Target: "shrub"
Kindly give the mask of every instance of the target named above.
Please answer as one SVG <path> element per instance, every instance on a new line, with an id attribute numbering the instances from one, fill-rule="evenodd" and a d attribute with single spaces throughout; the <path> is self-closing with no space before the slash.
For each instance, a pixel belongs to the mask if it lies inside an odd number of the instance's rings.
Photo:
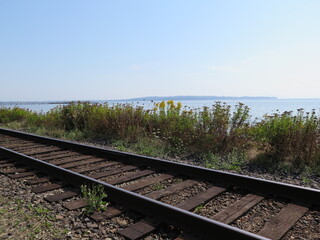
<path id="1" fill-rule="evenodd" d="M 292 112 L 285 112 L 281 114 L 274 114 L 270 116 L 265 116 L 263 120 L 256 125 L 253 132 L 257 140 L 267 144 L 268 154 L 271 156 L 268 158 L 278 162 L 280 161 L 289 162 L 298 165 L 304 164 L 309 165 L 313 165 L 319 160 L 320 148 L 319 144 L 320 136 L 320 122 L 314 111 L 305 113 L 303 109 L 299 109 L 297 115 L 292 115 Z"/>

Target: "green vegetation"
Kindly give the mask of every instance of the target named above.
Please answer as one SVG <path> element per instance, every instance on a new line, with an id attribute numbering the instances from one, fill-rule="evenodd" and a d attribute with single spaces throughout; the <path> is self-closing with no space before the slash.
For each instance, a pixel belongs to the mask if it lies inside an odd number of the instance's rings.
<path id="1" fill-rule="evenodd" d="M 151 188 L 156 191 L 159 190 L 164 189 L 165 186 L 163 184 L 159 183 L 156 183 L 152 185 Z"/>
<path id="2" fill-rule="evenodd" d="M 207 167 L 237 171 L 245 164 L 261 164 L 273 170 L 298 171 L 305 169 L 313 169 L 315 173 L 320 173 L 320 119 L 314 112 L 306 113 L 301 109 L 295 116 L 291 112 L 279 113 L 264 117 L 261 121 L 250 122 L 250 111 L 248 107 L 240 103 L 233 109 L 225 103 L 217 102 L 212 106 L 195 109 L 184 107 L 178 102 L 177 104 L 171 101 L 155 103 L 154 109 L 146 109 L 128 104 L 121 104 L 110 106 L 106 104 L 91 104 L 87 102 L 75 102 L 54 109 L 47 113 L 36 113 L 28 110 L 17 108 L 10 109 L 6 108 L 0 108 L 0 124 L 5 127 L 33 132 L 37 134 L 75 140 L 99 141 L 115 147 L 122 151 L 130 151 L 144 155 L 161 157 L 172 156 L 184 157 L 188 156 L 202 161 Z"/>
<path id="3" fill-rule="evenodd" d="M 41 206 L 32 204 L 27 204 L 24 200 L 18 199 L 8 199 L 0 196 L 0 239 L 9 239 L 7 238 L 16 239 L 65 239 L 65 234 L 67 233 L 67 229 L 62 228 L 57 222 L 56 218 L 54 213 L 50 210 Z"/>
<path id="4" fill-rule="evenodd" d="M 197 206 L 194 210 L 194 213 L 198 213 L 199 214 L 204 207 L 203 205 L 201 205 Z"/>
<path id="5" fill-rule="evenodd" d="M 81 192 L 83 196 L 87 201 L 87 204 L 85 210 L 85 212 L 88 216 L 96 211 L 105 211 L 108 204 L 108 203 L 103 200 L 107 197 L 107 195 L 104 190 L 103 186 L 99 185 L 95 185 L 90 187 L 86 185 L 82 185 L 81 188 Z"/>
<path id="6" fill-rule="evenodd" d="M 319 164 L 320 150 L 319 138 L 320 136 L 320 120 L 316 115 L 314 111 L 310 113 L 304 113 L 303 109 L 299 109 L 297 115 L 293 116 L 291 112 L 285 112 L 282 114 L 275 114 L 271 116 L 266 116 L 264 120 L 259 123 L 253 128 L 253 132 L 256 137 L 256 139 L 268 149 L 268 154 L 273 157 L 268 159 L 272 162 L 279 162 L 281 161 L 291 163 L 295 165 L 306 165 L 310 166 Z"/>
<path id="7" fill-rule="evenodd" d="M 239 171 L 241 170 L 241 166 L 247 162 L 248 161 L 247 157 L 245 153 L 238 150 L 238 149 L 234 149 L 230 152 L 222 155 L 209 153 L 203 155 L 202 158 L 204 159 L 205 165 L 207 168 L 228 170 Z"/>

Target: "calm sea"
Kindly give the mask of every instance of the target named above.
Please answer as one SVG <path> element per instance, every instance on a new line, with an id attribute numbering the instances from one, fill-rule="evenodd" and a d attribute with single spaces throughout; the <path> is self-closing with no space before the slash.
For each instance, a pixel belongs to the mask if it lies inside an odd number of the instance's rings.
<path id="1" fill-rule="evenodd" d="M 251 109 L 250 113 L 252 120 L 255 118 L 260 118 L 266 114 L 271 114 L 277 112 L 292 111 L 296 113 L 297 109 L 303 108 L 306 112 L 314 110 L 320 115 L 320 99 L 268 99 L 264 100 L 260 99 L 236 99 L 228 100 L 222 99 L 221 102 L 225 102 L 233 107 L 240 102 L 245 104 Z M 5 103 L 0 103 L 0 107 L 7 107 L 11 108 L 16 106 L 38 112 L 42 112 L 44 113 L 62 104 L 38 103 L 33 102 L 31 103 Z M 192 108 L 200 108 L 204 106 L 208 106 L 209 107 L 214 104 L 217 100 L 184 100 L 180 101 L 183 105 Z M 148 110 L 154 106 L 154 102 L 148 101 L 137 101 L 133 102 L 123 101 L 108 101 L 109 105 L 118 104 L 122 104 L 129 103 L 138 106 L 142 106 Z M 105 101 L 97 101 L 100 103 L 105 103 Z"/>

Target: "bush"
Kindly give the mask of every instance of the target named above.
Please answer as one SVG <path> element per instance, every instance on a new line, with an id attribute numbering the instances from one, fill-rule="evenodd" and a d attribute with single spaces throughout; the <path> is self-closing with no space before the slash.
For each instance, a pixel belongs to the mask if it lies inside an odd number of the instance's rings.
<path id="1" fill-rule="evenodd" d="M 278 162 L 282 161 L 291 163 L 297 165 L 305 164 L 306 165 L 314 165 L 319 161 L 320 147 L 319 143 L 320 137 L 320 122 L 314 111 L 310 113 L 305 113 L 303 109 L 299 109 L 298 114 L 293 116 L 291 112 L 285 112 L 281 114 L 274 114 L 270 116 L 266 116 L 263 120 L 255 126 L 253 131 L 257 141 L 267 144 L 267 153 L 272 161 Z"/>

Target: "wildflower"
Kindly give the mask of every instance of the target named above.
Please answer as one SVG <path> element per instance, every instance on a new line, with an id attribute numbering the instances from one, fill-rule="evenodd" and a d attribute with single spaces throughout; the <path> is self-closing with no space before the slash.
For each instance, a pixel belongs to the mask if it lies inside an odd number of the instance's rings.
<path id="1" fill-rule="evenodd" d="M 183 103 L 179 102 L 177 104 L 177 108 L 179 111 L 182 107 L 182 104 Z"/>
<path id="2" fill-rule="evenodd" d="M 170 105 L 170 109 L 176 108 L 175 107 L 175 105 L 173 100 L 170 100 L 166 102 L 168 103 L 166 104 Z"/>
<path id="3" fill-rule="evenodd" d="M 159 105 L 159 107 L 163 109 L 164 107 L 165 109 L 166 104 L 163 100 Z"/>

